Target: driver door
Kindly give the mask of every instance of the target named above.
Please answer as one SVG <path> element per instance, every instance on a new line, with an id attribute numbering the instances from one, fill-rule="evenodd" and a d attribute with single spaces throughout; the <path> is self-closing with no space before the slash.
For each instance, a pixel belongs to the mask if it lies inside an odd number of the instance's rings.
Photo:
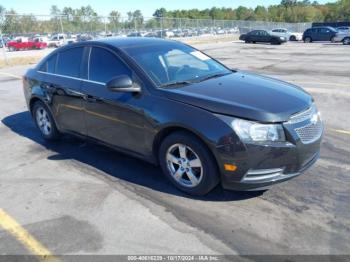
<path id="1" fill-rule="evenodd" d="M 141 92 L 136 94 L 128 92 L 113 92 L 107 89 L 106 83 L 115 77 L 122 75 L 126 75 L 135 80 L 134 73 L 119 58 L 116 54 L 108 49 L 100 47 L 91 47 L 87 69 L 87 80 L 83 81 L 82 92 L 85 98 L 84 106 L 87 135 L 98 140 L 117 147 L 140 153 L 144 152 L 144 135 L 145 117 L 141 105 L 145 97 Z"/>

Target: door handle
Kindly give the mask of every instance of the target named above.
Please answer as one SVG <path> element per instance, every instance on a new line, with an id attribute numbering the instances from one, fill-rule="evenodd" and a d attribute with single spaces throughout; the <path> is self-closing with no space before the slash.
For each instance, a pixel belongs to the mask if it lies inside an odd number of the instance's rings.
<path id="1" fill-rule="evenodd" d="M 86 101 L 92 103 L 97 101 L 98 100 L 94 97 L 90 95 L 85 95 L 84 98 Z"/>

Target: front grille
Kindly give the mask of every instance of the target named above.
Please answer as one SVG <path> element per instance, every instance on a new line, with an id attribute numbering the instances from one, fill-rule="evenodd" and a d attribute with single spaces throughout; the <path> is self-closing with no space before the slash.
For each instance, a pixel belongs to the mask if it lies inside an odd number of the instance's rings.
<path id="1" fill-rule="evenodd" d="M 323 130 L 323 126 L 321 121 L 319 119 L 316 124 L 311 123 L 305 126 L 298 128 L 295 129 L 295 130 L 299 137 L 302 143 L 307 144 L 314 142 L 320 138 L 322 134 Z"/>
<path id="2" fill-rule="evenodd" d="M 321 137 L 323 132 L 323 125 L 318 113 L 316 106 L 313 104 L 310 108 L 300 113 L 293 115 L 288 122 L 293 128 L 297 134 L 300 139 L 302 143 L 307 144 L 313 143 Z"/>
<path id="3" fill-rule="evenodd" d="M 313 114 L 317 113 L 317 109 L 314 104 L 311 107 L 304 111 L 300 113 L 298 113 L 292 116 L 288 122 L 288 123 L 293 124 L 300 123 L 309 119 L 313 116 Z"/>

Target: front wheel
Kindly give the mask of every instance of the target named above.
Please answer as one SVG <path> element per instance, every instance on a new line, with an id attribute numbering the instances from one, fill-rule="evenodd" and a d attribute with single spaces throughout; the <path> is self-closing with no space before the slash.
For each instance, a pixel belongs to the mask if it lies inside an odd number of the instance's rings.
<path id="1" fill-rule="evenodd" d="M 297 41 L 296 37 L 297 36 L 291 35 L 289 39 L 289 41 Z"/>
<path id="2" fill-rule="evenodd" d="M 160 147 L 159 154 L 159 162 L 164 173 L 168 178 L 177 188 L 186 193 L 193 195 L 205 195 L 217 185 L 219 181 L 218 169 L 215 160 L 208 149 L 198 138 L 191 134 L 186 132 L 176 132 L 165 138 Z"/>
<path id="3" fill-rule="evenodd" d="M 47 107 L 43 102 L 39 101 L 38 101 L 34 104 L 32 112 L 35 122 L 40 131 L 42 136 L 47 140 L 57 140 L 60 136 L 60 135 L 50 111 L 49 111 Z"/>
<path id="4" fill-rule="evenodd" d="M 349 45 L 350 43 L 350 37 L 345 37 L 347 38 L 344 38 L 342 42 L 343 42 L 343 45 Z"/>

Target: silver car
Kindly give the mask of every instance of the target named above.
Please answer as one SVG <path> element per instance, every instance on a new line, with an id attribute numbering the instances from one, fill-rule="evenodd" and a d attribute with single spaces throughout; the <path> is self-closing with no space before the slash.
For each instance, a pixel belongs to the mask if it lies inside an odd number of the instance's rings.
<path id="1" fill-rule="evenodd" d="M 350 30 L 341 30 L 343 31 L 338 31 L 335 36 L 332 40 L 334 41 L 332 42 L 341 42 L 345 45 L 349 45 L 350 43 Z"/>

